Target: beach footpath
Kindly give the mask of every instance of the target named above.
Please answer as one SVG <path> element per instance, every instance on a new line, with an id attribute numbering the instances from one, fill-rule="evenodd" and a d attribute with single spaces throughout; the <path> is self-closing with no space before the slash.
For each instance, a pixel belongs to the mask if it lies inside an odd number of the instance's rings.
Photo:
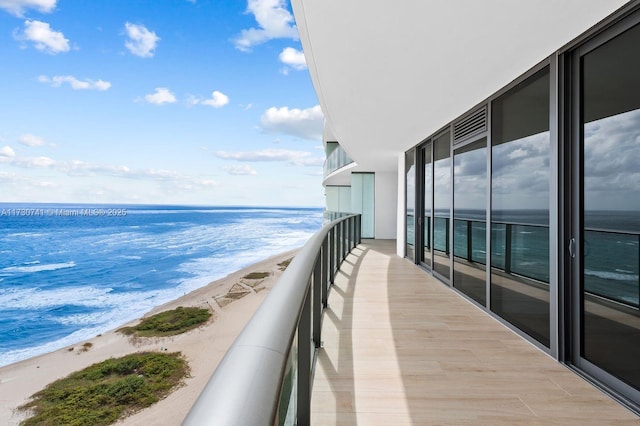
<path id="1" fill-rule="evenodd" d="M 280 254 L 240 270 L 150 311 L 147 316 L 181 306 L 207 308 L 213 312 L 211 320 L 202 326 L 182 334 L 168 337 L 156 337 L 144 338 L 127 336 L 114 330 L 62 349 L 0 368 L 0 425 L 18 425 L 25 417 L 25 413 L 15 409 L 27 402 L 29 397 L 50 383 L 97 362 L 141 351 L 155 351 L 182 352 L 190 367 L 190 377 L 185 380 L 184 385 L 157 403 L 116 423 L 120 425 L 180 425 L 229 347 L 256 310 L 272 286 L 276 283 L 289 261 L 296 254 L 295 250 Z M 121 326 L 131 326 L 137 324 L 137 320 Z"/>

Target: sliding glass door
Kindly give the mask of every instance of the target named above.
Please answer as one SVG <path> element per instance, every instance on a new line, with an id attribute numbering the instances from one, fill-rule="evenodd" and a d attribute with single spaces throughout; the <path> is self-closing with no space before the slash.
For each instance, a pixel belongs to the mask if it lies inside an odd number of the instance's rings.
<path id="1" fill-rule="evenodd" d="M 483 306 L 486 306 L 486 245 L 487 167 L 487 137 L 481 139 L 454 150 L 454 179 L 453 194 L 454 198 L 453 221 L 453 237 L 454 273 L 453 286 Z"/>
<path id="2" fill-rule="evenodd" d="M 451 173 L 452 175 L 450 148 L 451 144 L 450 139 L 450 132 L 448 131 L 433 139 L 434 148 L 433 165 L 433 217 L 433 270 L 444 280 L 448 283 L 450 276 L 451 260 L 450 256 L 451 252 L 450 244 L 451 214 Z"/>
<path id="3" fill-rule="evenodd" d="M 406 202 L 405 209 L 405 219 L 406 223 L 405 230 L 405 238 L 406 242 L 405 247 L 405 253 L 406 257 L 413 261 L 415 258 L 415 232 L 416 220 L 415 216 L 416 204 L 415 200 L 416 190 L 416 177 L 415 152 L 413 149 L 405 153 L 405 198 Z"/>
<path id="4" fill-rule="evenodd" d="M 421 206 L 421 215 L 419 221 L 419 225 L 422 249 L 420 253 L 419 263 L 426 268 L 431 269 L 432 263 L 432 238 L 433 196 L 433 176 L 432 153 L 432 143 L 429 141 L 422 145 L 419 149 L 421 161 L 420 165 L 422 169 Z"/>
<path id="5" fill-rule="evenodd" d="M 490 306 L 492 311 L 545 346 L 550 347 L 549 235 L 550 161 L 550 71 L 547 67 L 539 71 L 492 102 L 491 159 L 491 295 Z"/>
<path id="6" fill-rule="evenodd" d="M 575 122 L 574 167 L 581 177 L 573 184 L 573 238 L 569 241 L 573 265 L 573 361 L 582 369 L 595 376 L 638 404 L 640 400 L 640 215 L 640 79 L 640 23 L 633 26 L 629 23 L 623 28 L 611 30 L 579 49 L 574 56 L 574 109 L 579 117 Z"/>

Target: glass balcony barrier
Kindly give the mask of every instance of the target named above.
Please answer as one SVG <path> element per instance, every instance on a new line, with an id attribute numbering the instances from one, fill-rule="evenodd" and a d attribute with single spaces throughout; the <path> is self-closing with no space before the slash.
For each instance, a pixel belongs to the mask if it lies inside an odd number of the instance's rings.
<path id="1" fill-rule="evenodd" d="M 327 305 L 328 292 L 336 274 L 347 255 L 360 241 L 361 215 L 346 215 L 327 224 L 310 239 L 295 257 L 225 355 L 184 421 L 182 425 L 310 425 L 310 412 L 311 390 L 316 351 L 321 346 L 321 332 L 322 316 Z"/>
<path id="2" fill-rule="evenodd" d="M 324 164 L 324 170 L 323 177 L 325 178 L 332 173 L 341 168 L 349 164 L 353 163 L 353 161 L 339 144 L 327 157 Z"/>

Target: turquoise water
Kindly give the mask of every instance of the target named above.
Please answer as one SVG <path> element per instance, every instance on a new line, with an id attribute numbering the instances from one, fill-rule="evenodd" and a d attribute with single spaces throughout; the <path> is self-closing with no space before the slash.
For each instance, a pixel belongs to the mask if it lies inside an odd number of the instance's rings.
<path id="1" fill-rule="evenodd" d="M 41 205 L 0 204 L 0 366 L 54 350 L 94 336 L 141 316 L 152 308 L 225 276 L 232 272 L 269 257 L 302 246 L 322 225 L 322 209 L 155 206 L 77 206 L 57 204 Z"/>

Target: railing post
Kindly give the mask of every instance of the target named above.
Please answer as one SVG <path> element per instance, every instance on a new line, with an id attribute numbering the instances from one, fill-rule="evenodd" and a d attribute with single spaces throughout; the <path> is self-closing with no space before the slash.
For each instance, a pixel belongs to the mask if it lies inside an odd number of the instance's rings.
<path id="1" fill-rule="evenodd" d="M 308 288 L 298 326 L 298 370 L 297 379 L 298 383 L 297 390 L 297 425 L 310 425 L 311 369 L 312 356 L 311 349 L 311 304 L 312 290 Z"/>
<path id="2" fill-rule="evenodd" d="M 472 263 L 472 250 L 473 246 L 472 241 L 472 222 L 473 221 L 470 220 L 466 221 L 467 235 L 467 260 Z"/>
<path id="3" fill-rule="evenodd" d="M 351 225 L 351 249 L 353 250 L 356 246 L 356 216 L 355 216 L 351 218 L 350 217 Z"/>
<path id="4" fill-rule="evenodd" d="M 322 289 L 324 285 L 322 278 L 322 248 L 315 261 L 313 275 L 313 301 L 312 305 L 313 309 L 313 319 L 312 323 L 313 327 L 313 339 L 315 348 L 321 347 L 321 322 L 323 309 L 324 305 L 322 299 Z"/>
<path id="5" fill-rule="evenodd" d="M 329 271 L 329 252 L 329 235 L 324 240 L 322 245 L 321 254 L 321 268 L 322 272 L 321 281 L 322 294 L 321 296 L 323 309 L 328 306 L 328 288 L 330 284 Z"/>
<path id="6" fill-rule="evenodd" d="M 336 248 L 336 227 L 334 226 L 329 233 L 329 250 L 328 254 L 329 260 L 329 280 L 330 284 L 334 284 L 335 274 L 335 270 Z"/>
<path id="7" fill-rule="evenodd" d="M 337 227 L 337 242 L 338 240 L 337 249 L 336 266 L 336 270 L 339 270 L 341 265 L 343 253 L 343 222 L 340 222 Z"/>
<path id="8" fill-rule="evenodd" d="M 340 263 L 341 263 L 346 259 L 347 251 L 347 240 L 346 242 L 347 236 L 347 226 L 346 221 L 343 220 L 341 223 L 342 227 L 342 239 L 341 237 L 342 243 L 342 247 L 341 258 Z"/>
<path id="9" fill-rule="evenodd" d="M 512 232 L 512 225 L 507 223 L 505 226 L 505 246 L 504 269 L 505 273 L 511 273 L 511 248 L 512 244 L 511 240 Z"/>
<path id="10" fill-rule="evenodd" d="M 450 252 L 450 220 L 449 218 L 445 218 L 445 252 L 448 256 Z"/>
<path id="11" fill-rule="evenodd" d="M 356 245 L 361 243 L 361 232 L 362 234 L 361 225 L 361 215 L 358 215 L 356 218 L 356 230 L 357 232 Z"/>

